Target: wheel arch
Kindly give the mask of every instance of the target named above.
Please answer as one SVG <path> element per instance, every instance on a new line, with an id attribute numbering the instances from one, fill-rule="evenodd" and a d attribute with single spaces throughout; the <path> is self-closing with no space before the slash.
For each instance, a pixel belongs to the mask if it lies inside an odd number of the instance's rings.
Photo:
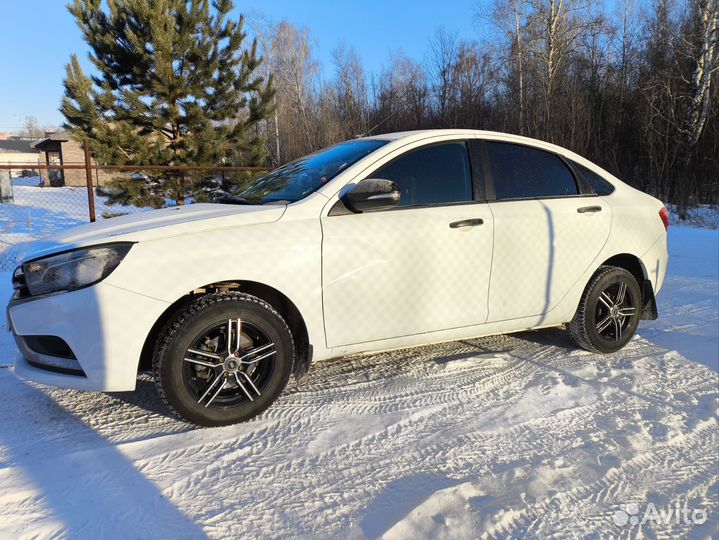
<path id="1" fill-rule="evenodd" d="M 621 253 L 611 257 L 603 262 L 600 266 L 612 266 L 624 269 L 633 275 L 639 285 L 642 296 L 642 306 L 641 319 L 648 320 L 655 320 L 658 316 L 656 301 L 652 284 L 648 277 L 648 273 L 641 259 L 635 255 L 627 253 Z"/>
<path id="2" fill-rule="evenodd" d="M 240 291 L 257 297 L 271 305 L 284 318 L 292 333 L 296 350 L 295 375 L 298 379 L 308 371 L 312 356 L 312 347 L 309 341 L 309 336 L 305 320 L 293 301 L 279 290 L 266 284 L 248 280 L 232 280 L 207 284 L 186 293 L 170 305 L 160 316 L 150 330 L 144 341 L 138 365 L 138 372 L 151 369 L 154 346 L 160 333 L 168 321 L 191 302 L 199 297 L 210 293 L 222 291 Z"/>
<path id="3" fill-rule="evenodd" d="M 603 262 L 600 266 L 613 266 L 625 269 L 633 275 L 641 287 L 643 281 L 647 279 L 647 273 L 641 260 L 635 255 L 627 253 L 622 253 L 613 256 Z"/>

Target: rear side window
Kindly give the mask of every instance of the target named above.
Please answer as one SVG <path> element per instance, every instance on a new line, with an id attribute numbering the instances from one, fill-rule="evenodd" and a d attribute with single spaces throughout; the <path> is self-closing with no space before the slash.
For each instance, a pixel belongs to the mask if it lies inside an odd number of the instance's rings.
<path id="1" fill-rule="evenodd" d="M 615 189 L 612 184 L 601 176 L 587 168 L 572 161 L 572 165 L 591 187 L 595 194 L 602 196 L 611 194 Z"/>
<path id="2" fill-rule="evenodd" d="M 466 142 L 449 142 L 424 147 L 410 151 L 374 172 L 370 177 L 391 180 L 397 184 L 401 192 L 401 197 L 399 206 L 403 207 L 467 202 L 472 200 L 472 178 Z"/>
<path id="3" fill-rule="evenodd" d="M 497 200 L 570 196 L 578 194 L 577 184 L 572 173 L 560 158 L 554 154 L 533 148 L 509 143 L 487 142 L 486 146 L 488 152 L 495 185 L 495 194 Z"/>

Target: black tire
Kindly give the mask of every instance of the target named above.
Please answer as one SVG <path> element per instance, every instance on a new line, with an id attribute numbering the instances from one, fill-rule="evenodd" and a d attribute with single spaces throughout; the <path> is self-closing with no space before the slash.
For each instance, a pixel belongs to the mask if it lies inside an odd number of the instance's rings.
<path id="1" fill-rule="evenodd" d="M 641 308 L 641 292 L 635 277 L 629 272 L 621 268 L 610 266 L 602 266 L 594 275 L 588 284 L 582 296 L 578 309 L 568 327 L 569 332 L 574 342 L 580 347 L 592 352 L 611 353 L 620 350 L 631 340 L 639 323 Z M 618 301 L 623 287 L 625 292 L 619 303 Z"/>
<path id="2" fill-rule="evenodd" d="M 223 292 L 204 295 L 193 301 L 178 313 L 162 330 L 153 354 L 153 369 L 156 386 L 163 401 L 179 417 L 198 426 L 221 426 L 249 420 L 266 410 L 284 389 L 293 370 L 295 351 L 292 335 L 285 321 L 269 304 L 254 296 L 237 292 Z M 262 354 L 252 352 L 263 348 Z"/>

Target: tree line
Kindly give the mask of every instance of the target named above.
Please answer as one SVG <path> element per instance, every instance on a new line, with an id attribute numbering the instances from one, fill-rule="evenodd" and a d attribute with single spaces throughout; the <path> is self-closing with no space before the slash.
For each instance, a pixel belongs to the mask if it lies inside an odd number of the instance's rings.
<path id="1" fill-rule="evenodd" d="M 478 3 L 475 13 L 477 39 L 459 38 L 447 29 L 438 29 L 430 39 L 425 57 L 418 60 L 399 53 L 391 56 L 381 73 L 368 74 L 354 50 L 341 45 L 334 51 L 332 72 L 324 78 L 314 55 L 310 31 L 287 22 L 252 21 L 265 59 L 262 69 L 273 76 L 275 87 L 275 109 L 265 126 L 270 160 L 274 166 L 338 141 L 365 134 L 428 128 L 470 128 L 511 132 L 555 143 L 581 154 L 632 185 L 682 206 L 693 203 L 717 203 L 719 197 L 719 89 L 716 79 L 719 68 L 718 0 L 656 0 L 652 2 L 617 0 L 615 10 L 607 12 L 600 3 L 589 0 L 496 0 L 494 4 Z"/>
<path id="2" fill-rule="evenodd" d="M 86 76 L 75 56 L 68 65 L 62 111 L 75 138 L 90 140 L 97 161 L 131 165 L 280 165 L 331 144 L 367 134 L 427 128 L 471 128 L 509 132 L 545 140 L 576 151 L 632 185 L 685 208 L 694 203 L 719 203 L 719 26 L 719 0 L 616 0 L 610 11 L 598 0 L 488 0 L 475 6 L 476 37 L 468 40 L 440 27 L 432 36 L 422 59 L 393 53 L 380 73 L 368 73 L 354 48 L 338 43 L 329 70 L 321 70 L 309 29 L 257 17 L 234 20 L 232 0 L 165 0 L 161 6 L 153 0 L 117 0 L 106 5 L 100 0 L 75 0 L 68 6 L 89 45 L 95 73 Z M 247 177 L 216 178 L 150 174 L 117 179 L 108 191 L 115 202 L 161 205 L 170 200 L 200 199 L 213 193 L 234 193 Z"/>

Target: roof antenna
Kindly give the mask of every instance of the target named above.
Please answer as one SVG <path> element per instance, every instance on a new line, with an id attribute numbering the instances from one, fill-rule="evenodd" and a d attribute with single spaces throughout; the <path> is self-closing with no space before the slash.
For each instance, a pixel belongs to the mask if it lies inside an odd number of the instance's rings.
<path id="1" fill-rule="evenodd" d="M 364 133 L 359 134 L 354 137 L 356 138 L 360 138 L 369 136 L 372 132 L 388 120 L 394 116 L 400 111 L 396 111 L 388 115 L 378 123 L 374 125 L 374 126 Z"/>

